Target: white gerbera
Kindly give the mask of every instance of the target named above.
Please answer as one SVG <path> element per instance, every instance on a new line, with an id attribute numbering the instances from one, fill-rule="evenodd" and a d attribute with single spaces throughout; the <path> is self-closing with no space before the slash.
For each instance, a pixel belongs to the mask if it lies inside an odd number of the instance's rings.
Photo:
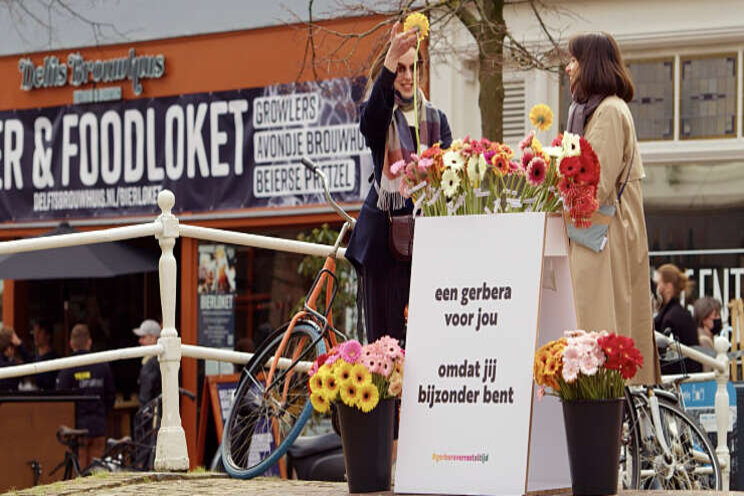
<path id="1" fill-rule="evenodd" d="M 483 157 L 480 153 L 478 156 L 471 156 L 467 163 L 467 168 L 466 168 L 469 181 L 470 181 L 471 185 L 475 186 L 481 181 L 482 181 L 485 175 L 487 165 Z"/>
<path id="2" fill-rule="evenodd" d="M 567 132 L 563 134 L 562 147 L 562 155 L 565 157 L 572 157 L 579 156 L 581 152 L 580 147 L 580 137 L 578 134 L 574 134 Z"/>
<path id="3" fill-rule="evenodd" d="M 450 150 L 443 154 L 443 163 L 446 168 L 453 169 L 456 171 L 462 170 L 465 165 L 465 160 L 463 156 L 458 152 L 454 150 Z"/>
<path id="4" fill-rule="evenodd" d="M 557 158 L 562 156 L 563 154 L 563 150 L 562 146 L 551 146 L 547 147 L 543 147 L 543 152 L 550 157 L 554 157 Z"/>
<path id="5" fill-rule="evenodd" d="M 448 168 L 450 169 L 446 169 L 442 175 L 441 184 L 442 189 L 444 193 L 447 197 L 452 197 L 456 193 L 458 188 L 460 185 L 460 178 L 455 169 Z"/>

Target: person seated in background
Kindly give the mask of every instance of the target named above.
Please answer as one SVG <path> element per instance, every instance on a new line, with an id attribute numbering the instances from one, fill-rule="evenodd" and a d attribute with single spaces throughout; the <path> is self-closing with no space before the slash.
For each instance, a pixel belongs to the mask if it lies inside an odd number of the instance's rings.
<path id="1" fill-rule="evenodd" d="M 34 325 L 32 331 L 35 350 L 34 361 L 36 362 L 54 359 L 58 358 L 57 353 L 53 350 L 52 345 L 53 341 L 52 328 L 49 322 L 39 320 Z M 51 371 L 35 375 L 35 381 L 38 388 L 42 390 L 55 390 L 57 371 Z"/>
<path id="2" fill-rule="evenodd" d="M 686 275 L 676 266 L 672 264 L 666 264 L 659 267 L 653 276 L 657 287 L 657 296 L 661 299 L 662 305 L 654 319 L 654 327 L 657 332 L 673 335 L 680 343 L 691 347 L 699 344 L 696 324 L 689 311 L 680 304 L 680 295 L 684 290 L 689 296 L 691 285 Z M 680 362 L 663 366 L 662 373 L 667 374 L 699 372 L 703 369 L 701 364 L 690 359 L 684 359 L 684 371 Z"/>
<path id="3" fill-rule="evenodd" d="M 105 445 L 105 436 L 107 417 L 113 406 L 115 398 L 115 390 L 112 372 L 108 363 L 104 362 L 64 369 L 59 372 L 57 379 L 57 389 L 77 394 L 95 396 L 100 399 L 77 401 L 75 411 L 75 429 L 88 429 L 88 437 L 85 443 L 81 446 L 79 456 L 81 467 L 87 466 L 94 458 L 102 455 Z M 70 346 L 73 351 L 72 356 L 80 356 L 90 352 L 92 342 L 88 326 L 84 324 L 76 324 L 71 331 Z"/>
<path id="4" fill-rule="evenodd" d="M 709 297 L 699 298 L 694 304 L 693 309 L 693 316 L 698 328 L 698 338 L 701 351 L 707 351 L 715 355 L 714 341 L 714 337 L 720 333 L 722 329 L 722 323 L 720 313 L 722 303 L 716 299 Z M 703 367 L 705 372 L 711 370 L 709 367 Z"/>
<path id="5" fill-rule="evenodd" d="M 15 358 L 15 349 L 16 347 L 15 340 L 19 339 L 15 335 L 15 330 L 0 323 L 0 367 L 5 367 L 18 364 Z M 7 378 L 5 379 L 0 379 L 0 391 L 18 391 L 19 378 Z"/>
<path id="6" fill-rule="evenodd" d="M 156 355 L 143 357 L 142 364 L 138 380 L 139 388 L 139 392 L 138 397 L 140 405 L 144 405 L 157 397 L 161 394 L 162 386 L 160 364 Z M 133 333 L 138 336 L 140 345 L 143 346 L 153 345 L 157 343 L 161 332 L 161 327 L 159 323 L 152 319 L 145 319 L 138 328 L 133 329 Z"/>

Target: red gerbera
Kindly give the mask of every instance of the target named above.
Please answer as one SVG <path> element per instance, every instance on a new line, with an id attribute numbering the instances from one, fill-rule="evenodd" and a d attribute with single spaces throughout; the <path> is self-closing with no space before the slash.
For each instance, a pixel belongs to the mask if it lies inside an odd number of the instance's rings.
<path id="1" fill-rule="evenodd" d="M 533 152 L 529 149 L 525 149 L 522 155 L 522 162 L 521 160 L 522 168 L 526 171 L 527 167 L 534 157 L 534 156 Z"/>
<path id="2" fill-rule="evenodd" d="M 626 380 L 631 379 L 636 373 L 638 368 L 642 367 L 643 363 L 643 357 L 639 350 L 635 347 L 632 338 L 624 336 L 620 336 L 614 333 L 610 333 L 609 335 L 599 338 L 598 343 L 604 352 L 607 358 L 604 365 L 607 369 L 619 371 L 622 377 Z"/>
<path id="3" fill-rule="evenodd" d="M 561 160 L 559 168 L 561 174 L 565 176 L 572 177 L 577 174 L 581 164 L 581 159 L 577 156 L 578 157 L 565 157 Z"/>
<path id="4" fill-rule="evenodd" d="M 538 186 L 544 182 L 546 176 L 547 168 L 545 161 L 540 157 L 534 157 L 530 162 L 527 168 L 527 178 L 530 184 L 534 186 Z"/>
<path id="5" fill-rule="evenodd" d="M 561 132 L 556 138 L 554 138 L 551 144 L 551 146 L 561 147 L 562 146 L 563 136 Z"/>
<path id="6" fill-rule="evenodd" d="M 580 139 L 581 154 L 579 155 L 580 161 L 580 165 L 576 177 L 580 182 L 587 184 L 597 184 L 599 180 L 600 169 L 598 157 L 587 140 L 582 137 Z"/>

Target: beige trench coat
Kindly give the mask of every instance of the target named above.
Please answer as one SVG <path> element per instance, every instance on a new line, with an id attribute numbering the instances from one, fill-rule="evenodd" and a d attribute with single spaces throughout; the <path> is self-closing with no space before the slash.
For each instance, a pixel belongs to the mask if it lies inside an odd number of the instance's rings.
<path id="1" fill-rule="evenodd" d="M 631 336 L 644 358 L 644 364 L 631 383 L 636 384 L 653 384 L 661 381 L 653 331 L 647 234 L 644 215 L 641 181 L 645 175 L 638 147 L 632 115 L 626 103 L 615 95 L 604 99 L 594 112 L 585 129 L 585 136 L 597 154 L 600 164 L 600 179 L 598 187 L 598 200 L 600 204 L 616 204 L 617 210 L 608 228 L 608 242 L 602 252 L 598 253 L 571 241 L 569 251 L 578 326 L 581 330 L 613 330 L 622 335 Z M 630 166 L 629 180 L 620 201 L 616 202 L 617 194 L 628 172 Z"/>

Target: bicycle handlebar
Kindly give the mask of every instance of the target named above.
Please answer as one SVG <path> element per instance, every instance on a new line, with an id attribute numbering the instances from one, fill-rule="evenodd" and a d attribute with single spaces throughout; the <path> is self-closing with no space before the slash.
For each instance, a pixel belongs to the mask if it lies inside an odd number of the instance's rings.
<path id="1" fill-rule="evenodd" d="M 301 163 L 314 174 L 320 177 L 324 192 L 324 196 L 334 210 L 345 220 L 349 223 L 352 228 L 356 225 L 356 220 L 343 210 L 331 196 L 325 173 L 307 157 L 301 157 Z"/>

